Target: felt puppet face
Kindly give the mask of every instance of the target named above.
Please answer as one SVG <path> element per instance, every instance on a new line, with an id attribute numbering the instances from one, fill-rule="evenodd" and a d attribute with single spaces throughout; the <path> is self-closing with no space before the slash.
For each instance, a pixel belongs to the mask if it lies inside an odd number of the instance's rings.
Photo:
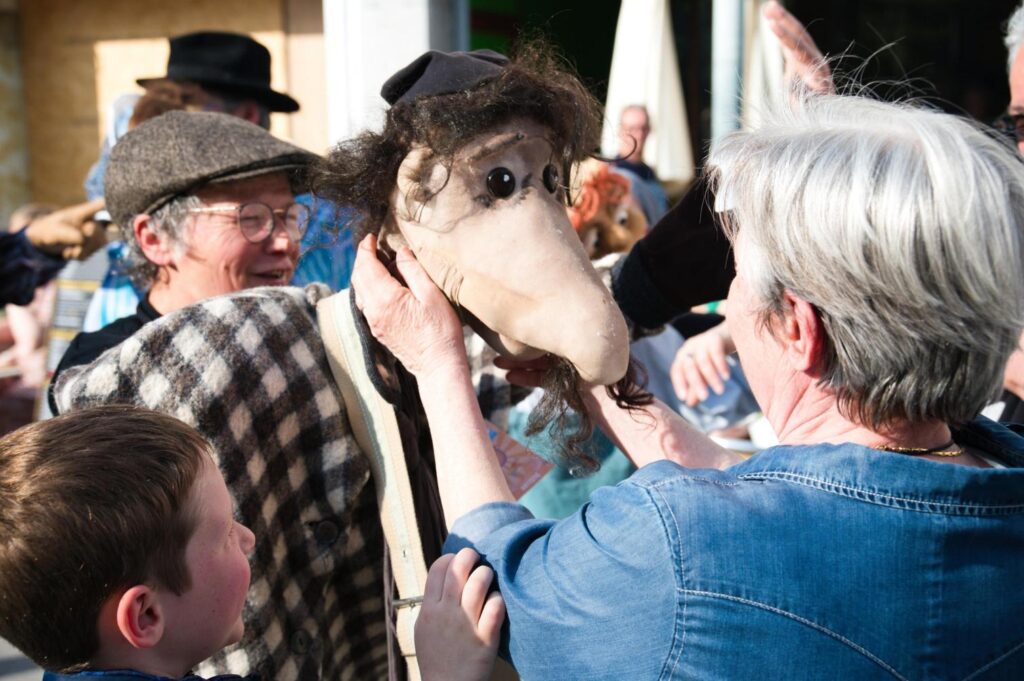
<path id="1" fill-rule="evenodd" d="M 580 238 L 588 255 L 595 260 L 612 253 L 626 253 L 646 233 L 648 224 L 643 212 L 632 200 L 629 179 L 613 171 L 608 163 L 589 158 L 575 167 L 572 197 L 573 203 L 569 210 L 570 219 Z"/>
<path id="2" fill-rule="evenodd" d="M 458 151 L 449 167 L 424 147 L 415 147 L 402 162 L 391 198 L 392 216 L 382 227 L 382 236 L 393 249 L 404 243 L 409 246 L 433 280 L 460 311 L 464 320 L 499 353 L 526 360 L 549 352 L 570 362 L 585 381 L 608 386 L 625 376 L 630 355 L 625 321 L 606 287 L 601 283 L 570 223 L 564 203 L 564 180 L 558 176 L 559 160 L 544 127 L 528 119 L 514 119 L 475 138 Z"/>

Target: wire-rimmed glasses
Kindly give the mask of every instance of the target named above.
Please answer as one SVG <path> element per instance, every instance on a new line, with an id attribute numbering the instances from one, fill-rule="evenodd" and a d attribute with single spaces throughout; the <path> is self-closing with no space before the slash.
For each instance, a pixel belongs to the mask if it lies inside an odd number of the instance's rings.
<path id="1" fill-rule="evenodd" d="M 241 233 L 250 243 L 260 244 L 273 235 L 276 223 L 276 218 L 280 218 L 289 237 L 294 241 L 298 242 L 304 234 L 310 219 L 310 211 L 308 206 L 294 202 L 285 208 L 276 210 L 261 202 L 253 202 L 234 206 L 214 206 L 192 209 L 189 213 L 211 213 L 234 214 Z"/>

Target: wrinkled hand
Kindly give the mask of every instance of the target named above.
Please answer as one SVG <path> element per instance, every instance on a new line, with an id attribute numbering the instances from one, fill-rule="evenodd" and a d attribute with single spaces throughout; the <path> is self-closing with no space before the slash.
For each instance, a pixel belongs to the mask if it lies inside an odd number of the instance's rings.
<path id="1" fill-rule="evenodd" d="M 461 324 L 450 303 L 429 277 L 410 250 L 403 247 L 396 255 L 397 270 L 409 287 L 404 286 L 390 273 L 377 256 L 377 238 L 370 234 L 359 244 L 351 280 L 357 306 L 364 314 L 373 335 L 387 347 L 411 373 L 420 378 L 438 370 L 445 370 L 453 366 L 467 366 L 467 361 Z"/>
<path id="2" fill-rule="evenodd" d="M 102 225 L 93 220 L 94 214 L 105 206 L 102 198 L 92 201 L 63 208 L 31 222 L 26 231 L 26 236 L 31 244 L 43 252 L 66 259 L 85 259 L 106 243 L 106 233 Z"/>
<path id="3" fill-rule="evenodd" d="M 783 51 L 785 66 L 785 78 L 788 85 L 801 84 L 809 90 L 823 94 L 835 92 L 831 71 L 823 55 L 802 23 L 775 0 L 771 0 L 762 7 L 762 15 L 780 41 Z"/>
<path id="4" fill-rule="evenodd" d="M 495 660 L 500 632 L 505 616 L 504 602 L 498 592 L 488 593 L 493 577 L 493 571 L 487 566 L 474 567 L 479 557 L 472 549 L 464 548 L 458 554 L 441 556 L 429 569 L 422 607 L 415 626 L 415 647 L 423 681 L 482 681 L 489 678 Z"/>
<path id="5" fill-rule="evenodd" d="M 725 390 L 724 382 L 731 375 L 725 357 L 736 350 L 724 322 L 702 333 L 687 339 L 678 351 L 670 368 L 670 377 L 677 396 L 691 407 L 709 397 L 708 388 L 721 395 Z"/>

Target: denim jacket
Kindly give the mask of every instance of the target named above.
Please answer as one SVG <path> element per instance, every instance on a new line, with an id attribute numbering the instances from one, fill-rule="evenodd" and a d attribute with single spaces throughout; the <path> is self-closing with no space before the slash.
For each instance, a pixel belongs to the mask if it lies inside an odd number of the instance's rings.
<path id="1" fill-rule="evenodd" d="M 1024 468 L 981 469 L 940 463 L 848 444 L 773 447 L 725 471 L 687 469 L 666 461 L 650 464 L 616 487 L 599 489 L 575 515 L 558 522 L 537 520 L 518 504 L 483 505 L 455 522 L 445 550 L 473 546 L 494 569 L 509 612 L 503 648 L 524 679 L 926 679 L 1023 679 L 1024 667 Z M 1024 440 L 1002 426 L 980 419 L 955 434 L 959 443 L 975 446 L 1013 466 L 1024 464 Z"/>

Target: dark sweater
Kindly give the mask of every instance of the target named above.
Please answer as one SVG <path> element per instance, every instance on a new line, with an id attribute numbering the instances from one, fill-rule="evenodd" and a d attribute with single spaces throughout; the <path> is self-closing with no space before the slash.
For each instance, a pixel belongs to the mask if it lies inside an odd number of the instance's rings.
<path id="1" fill-rule="evenodd" d="M 53 388 L 62 372 L 72 367 L 91 363 L 107 350 L 120 344 L 135 333 L 146 324 L 160 317 L 160 313 L 151 305 L 146 297 L 141 300 L 134 315 L 121 318 L 94 332 L 79 333 L 71 342 L 52 376 L 48 393 L 48 400 L 51 411 L 54 415 L 59 414 L 53 394 Z"/>

